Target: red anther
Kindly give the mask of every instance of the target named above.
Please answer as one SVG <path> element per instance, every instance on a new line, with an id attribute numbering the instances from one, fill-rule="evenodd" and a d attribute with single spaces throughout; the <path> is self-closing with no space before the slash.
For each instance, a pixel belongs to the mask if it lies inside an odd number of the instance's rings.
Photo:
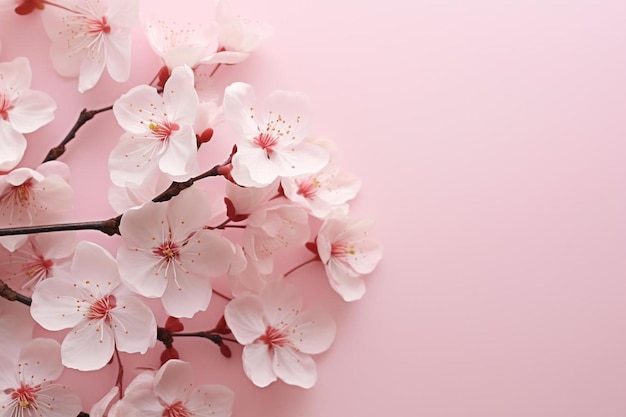
<path id="1" fill-rule="evenodd" d="M 184 327 L 182 323 L 179 319 L 175 317 L 169 316 L 166 321 L 164 328 L 169 331 L 174 333 L 176 332 L 180 332 L 184 330 Z"/>

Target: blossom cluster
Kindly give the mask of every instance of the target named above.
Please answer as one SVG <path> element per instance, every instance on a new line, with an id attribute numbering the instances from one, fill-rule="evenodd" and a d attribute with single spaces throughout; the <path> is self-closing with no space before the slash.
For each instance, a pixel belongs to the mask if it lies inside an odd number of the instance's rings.
<path id="1" fill-rule="evenodd" d="M 56 382 L 64 367 L 96 372 L 114 361 L 123 369 L 119 353 L 143 354 L 163 342 L 161 363 L 136 375 L 124 390 L 120 379 L 90 411 L 91 416 L 230 416 L 235 393 L 223 385 L 195 384 L 191 363 L 183 361 L 173 345 L 175 337 L 186 335 L 182 321 L 208 309 L 214 294 L 228 299 L 222 319 L 214 329 L 196 334 L 216 343 L 225 357 L 232 356 L 228 343 L 241 346 L 243 371 L 253 384 L 263 388 L 277 380 L 308 389 L 317 381 L 317 368 L 312 356 L 327 351 L 335 339 L 336 325 L 329 313 L 305 300 L 290 276 L 300 267 L 317 261 L 324 267 L 322 276 L 341 299 L 350 302 L 363 298 L 365 291 L 364 277 L 375 269 L 382 256 L 382 245 L 369 235 L 374 220 L 352 216 L 349 205 L 361 189 L 360 179 L 342 169 L 340 152 L 332 140 L 314 134 L 309 100 L 303 93 L 278 90 L 259 101 L 251 85 L 238 81 L 217 92 L 207 82 L 222 65 L 240 64 L 273 32 L 267 24 L 239 17 L 224 0 L 215 1 L 212 16 L 202 25 L 181 27 L 163 17 L 140 10 L 138 0 L 0 0 L 0 20 L 38 13 L 50 41 L 51 64 L 59 76 L 76 79 L 80 93 L 95 89 L 105 69 L 114 81 L 128 81 L 131 69 L 131 41 L 139 25 L 162 65 L 152 83 L 132 87 L 107 108 L 92 113 L 111 110 L 124 133 L 111 145 L 108 165 L 110 178 L 109 203 L 119 216 L 94 225 L 68 224 L 74 200 L 69 167 L 54 156 L 34 168 L 20 166 L 28 144 L 27 135 L 53 120 L 57 105 L 49 94 L 30 89 L 32 70 L 26 56 L 0 63 L 0 278 L 5 299 L 10 290 L 19 292 L 23 306 L 0 298 L 0 333 L 5 341 L 0 356 L 0 417 L 22 415 L 75 416 L 83 409 L 80 399 L 70 388 Z M 222 163 L 207 170 L 198 159 L 198 149 L 228 138 L 213 138 L 219 125 L 230 127 L 232 152 Z M 121 235 L 121 244 L 114 255 L 95 243 L 80 238 L 83 227 Z M 312 252 L 311 259 L 286 272 L 280 269 L 279 254 L 299 249 Z M 223 185 L 223 194 L 217 196 L 193 184 L 210 176 Z M 35 323 L 49 332 L 63 332 L 61 338 L 31 337 Z M 231 296 L 213 290 L 213 279 L 226 276 Z M 167 315 L 165 326 L 150 306 L 156 298 Z"/>

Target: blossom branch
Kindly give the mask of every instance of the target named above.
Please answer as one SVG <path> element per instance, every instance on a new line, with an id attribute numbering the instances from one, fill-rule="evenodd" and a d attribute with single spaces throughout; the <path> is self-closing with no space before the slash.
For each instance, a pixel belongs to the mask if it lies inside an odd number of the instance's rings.
<path id="1" fill-rule="evenodd" d="M 46 162 L 57 159 L 65 153 L 67 144 L 73 139 L 80 128 L 90 120 L 94 118 L 97 114 L 112 110 L 113 106 L 112 105 L 103 108 L 92 110 L 83 109 L 74 125 L 59 145 L 50 150 L 43 162 Z"/>
<path id="2" fill-rule="evenodd" d="M 0 297 L 4 298 L 10 301 L 16 301 L 21 303 L 27 306 L 31 306 L 32 302 L 31 298 L 21 294 L 17 292 L 8 286 L 4 281 L 0 280 Z"/>
<path id="3" fill-rule="evenodd" d="M 0 236 L 20 235 L 61 231 L 96 230 L 111 236 L 120 234 L 119 227 L 123 214 L 116 217 L 105 220 L 84 222 L 69 223 L 46 225 L 40 225 L 20 227 L 6 228 L 0 229 Z M 220 175 L 220 168 L 230 163 L 230 157 L 224 164 L 220 164 L 203 173 L 184 182 L 173 182 L 167 189 L 152 200 L 154 202 L 164 202 L 169 200 L 180 194 L 184 190 L 192 186 L 195 182 L 205 178 L 212 177 Z"/>

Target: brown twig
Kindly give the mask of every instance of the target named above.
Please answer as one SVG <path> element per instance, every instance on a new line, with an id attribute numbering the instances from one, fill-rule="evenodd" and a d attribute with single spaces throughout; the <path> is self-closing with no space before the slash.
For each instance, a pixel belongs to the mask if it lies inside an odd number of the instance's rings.
<path id="1" fill-rule="evenodd" d="M 96 115 L 100 113 L 112 110 L 113 106 L 112 105 L 103 108 L 92 110 L 83 109 L 74 125 L 59 145 L 51 149 L 48 153 L 43 162 L 55 160 L 65 153 L 67 144 L 75 137 L 79 129 Z"/>

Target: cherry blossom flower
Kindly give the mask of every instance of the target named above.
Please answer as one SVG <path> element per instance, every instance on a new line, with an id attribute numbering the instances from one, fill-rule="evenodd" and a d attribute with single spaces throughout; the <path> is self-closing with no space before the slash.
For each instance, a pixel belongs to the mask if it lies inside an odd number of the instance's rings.
<path id="1" fill-rule="evenodd" d="M 330 160 L 327 166 L 321 171 L 315 174 L 281 179 L 285 196 L 294 202 L 306 207 L 314 217 L 324 218 L 333 210 L 340 208 L 347 212 L 347 202 L 355 197 L 360 187 L 360 180 L 352 174 L 340 170 L 338 158 L 338 151 L 333 142 L 323 138 L 318 138 L 310 140 L 328 150 L 330 155 Z"/>
<path id="2" fill-rule="evenodd" d="M 256 187 L 268 185 L 279 177 L 291 177 L 318 172 L 327 164 L 329 156 L 326 150 L 310 142 L 302 141 L 309 135 L 308 100 L 303 94 L 284 91 L 276 91 L 267 98 L 264 111 L 259 111 L 255 106 L 254 94 L 251 85 L 238 82 L 227 87 L 224 96 L 224 117 L 237 129 L 238 137 L 236 141 L 237 150 L 232 159 L 232 177 L 239 185 Z"/>
<path id="3" fill-rule="evenodd" d="M 179 66 L 185 65 L 191 68 L 197 67 L 208 57 L 212 56 L 217 50 L 218 43 L 217 32 L 214 25 L 200 24 L 196 25 L 188 23 L 182 27 L 174 21 L 170 21 L 151 15 L 146 20 L 145 30 L 150 44 L 153 50 L 163 61 L 165 65 L 170 71 Z"/>
<path id="4" fill-rule="evenodd" d="M 43 17 L 44 26 L 49 37 L 52 41 L 51 54 L 55 70 L 63 77 L 79 77 L 78 91 L 83 92 L 94 87 L 99 80 L 106 66 L 109 74 L 115 81 L 123 82 L 128 80 L 130 74 L 131 30 L 139 22 L 139 0 L 67 0 L 58 2 L 62 7 L 46 7 Z"/>
<path id="5" fill-rule="evenodd" d="M 326 351 L 334 339 L 336 330 L 334 320 L 326 313 L 319 310 L 302 310 L 302 301 L 295 287 L 283 281 L 269 283 L 258 295 L 246 294 L 232 300 L 225 308 L 225 318 L 237 341 L 244 345 L 243 354 L 243 365 L 245 373 L 256 386 L 265 387 L 278 378 L 288 384 L 309 388 L 313 386 L 317 378 L 316 365 L 310 355 Z"/>
<path id="6" fill-rule="evenodd" d="M 78 396 L 68 391 L 64 385 L 54 382 L 61 374 L 63 369 L 59 344 L 55 340 L 49 339 L 37 338 L 24 345 L 18 357 L 8 357 L 0 353 L 0 411 L 0 416 L 5 417 L 29 416 L 54 417 L 76 416 L 81 410 L 81 403 Z"/>
<path id="7" fill-rule="evenodd" d="M 244 61 L 262 42 L 273 34 L 273 29 L 266 23 L 254 20 L 242 18 L 234 13 L 226 0 L 218 0 L 215 12 L 215 20 L 218 28 L 219 50 L 214 56 L 204 61 L 210 63 L 220 63 L 235 64 Z"/>
<path id="8" fill-rule="evenodd" d="M 0 247 L 0 260 L 3 260 L 0 269 L 6 283 L 26 294 L 32 293 L 34 286 L 41 281 L 51 276 L 57 277 L 68 274 L 70 261 L 75 248 L 76 232 L 61 232 L 59 233 L 49 233 L 30 235 L 26 243 L 12 253 Z"/>
<path id="9" fill-rule="evenodd" d="M 197 143 L 193 128 L 198 106 L 198 99 L 193 86 L 193 72 L 187 67 L 177 67 L 165 85 L 162 98 L 155 88 L 144 85 L 135 87 L 115 102 L 113 110 L 119 124 L 126 132 L 110 155 L 109 162 L 110 173 L 113 183 L 119 186 L 137 186 L 142 184 L 159 171 L 168 174 L 171 180 L 185 181 L 199 172 L 197 157 Z"/>
<path id="10" fill-rule="evenodd" d="M 55 331 L 68 328 L 72 329 L 63 340 L 61 352 L 63 364 L 68 367 L 83 370 L 95 370 L 104 367 L 112 357 L 115 349 L 131 353 L 137 352 L 144 353 L 156 342 L 156 322 L 151 310 L 122 286 L 115 261 L 101 246 L 88 242 L 81 242 L 77 245 L 70 272 L 72 280 L 54 277 L 40 282 L 36 287 L 32 297 L 31 316 L 45 329 Z"/>
<path id="11" fill-rule="evenodd" d="M 147 384 L 143 381 L 127 388 L 124 398 L 120 402 L 130 408 L 138 410 L 141 416 L 148 417 L 186 417 L 190 416 L 203 417 L 228 417 L 232 415 L 232 408 L 235 394 L 225 386 L 212 384 L 206 384 L 195 387 L 192 364 L 178 360 L 168 360 L 155 374 L 148 372 L 144 373 L 137 377 L 151 377 L 151 383 Z"/>
<path id="12" fill-rule="evenodd" d="M 278 204 L 254 212 L 249 216 L 243 238 L 243 246 L 248 258 L 255 266 L 260 274 L 270 274 L 273 270 L 275 253 L 286 248 L 299 245 L 304 245 L 309 237 L 310 231 L 308 221 L 308 215 L 304 209 L 290 205 Z"/>
<path id="13" fill-rule="evenodd" d="M 0 227 L 9 227 L 28 226 L 58 221 L 71 209 L 73 198 L 72 188 L 68 185 L 69 169 L 65 164 L 57 161 L 50 161 L 41 165 L 35 170 L 27 168 L 17 168 L 5 175 L 0 175 Z M 27 235 L 20 236 L 5 236 L 0 238 L 0 244 L 12 252 L 27 241 Z"/>
<path id="14" fill-rule="evenodd" d="M 372 273 L 382 256 L 382 247 L 379 242 L 369 237 L 368 233 L 374 226 L 373 220 L 367 219 L 354 219 L 340 212 L 334 212 L 324 222 L 319 230 L 316 242 L 318 253 L 325 267 L 331 287 L 346 301 L 353 301 L 362 298 L 365 292 L 365 287 L 361 275 Z"/>
<path id="15" fill-rule="evenodd" d="M 154 298 L 160 297 L 166 311 L 169 315 L 177 317 L 192 317 L 196 312 L 204 310 L 208 307 L 212 293 L 210 277 L 222 275 L 228 271 L 236 252 L 234 245 L 216 231 L 204 229 L 211 217 L 210 204 L 205 192 L 195 188 L 190 188 L 171 200 L 163 203 L 148 202 L 139 208 L 129 210 L 121 219 L 120 230 L 125 244 L 118 250 L 118 262 L 123 282 L 134 291 L 144 296 Z"/>
<path id="16" fill-rule="evenodd" d="M 14 168 L 21 160 L 27 145 L 24 133 L 31 133 L 53 120 L 56 107 L 54 100 L 48 95 L 42 92 L 30 89 L 32 74 L 29 62 L 26 58 L 20 57 L 10 62 L 0 63 L 0 171 L 7 171 Z"/>

